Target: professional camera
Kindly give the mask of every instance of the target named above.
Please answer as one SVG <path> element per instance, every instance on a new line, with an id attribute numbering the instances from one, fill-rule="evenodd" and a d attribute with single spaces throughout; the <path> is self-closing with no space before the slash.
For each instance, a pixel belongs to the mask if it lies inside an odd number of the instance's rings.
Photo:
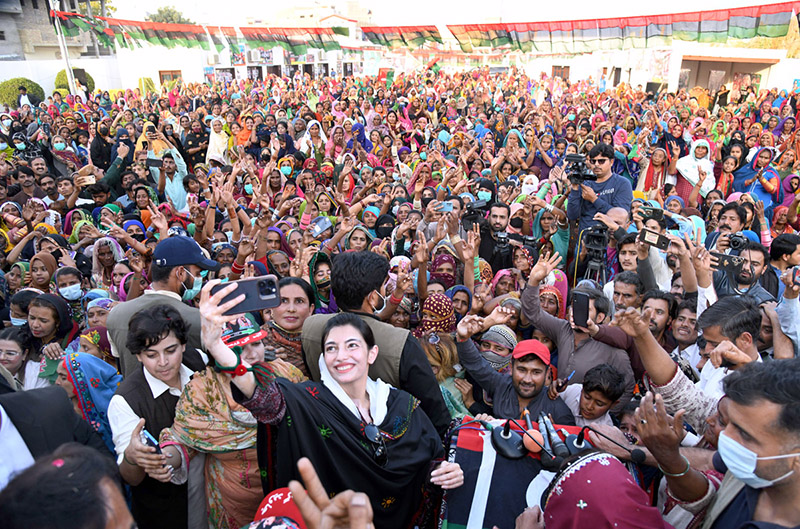
<path id="1" fill-rule="evenodd" d="M 488 205 L 487 201 L 483 200 L 476 200 L 465 205 L 464 213 L 462 215 L 461 223 L 465 231 L 471 231 L 476 223 L 482 228 L 486 224 L 485 215 L 486 209 Z"/>
<path id="2" fill-rule="evenodd" d="M 586 156 L 579 154 L 567 154 L 565 159 L 568 164 L 565 171 L 569 179 L 572 184 L 581 184 L 585 181 L 596 181 L 597 177 L 593 172 L 586 164 Z"/>
<path id="3" fill-rule="evenodd" d="M 496 233 L 496 247 L 505 247 L 509 245 L 509 236 L 508 232 L 502 231 Z"/>
<path id="4" fill-rule="evenodd" d="M 608 228 L 605 224 L 599 223 L 583 230 L 581 237 L 581 241 L 587 252 L 587 266 L 584 278 L 594 280 L 603 285 L 606 283 L 607 273 L 606 263 L 609 240 Z"/>
<path id="5" fill-rule="evenodd" d="M 730 235 L 728 237 L 730 249 L 735 250 L 742 250 L 747 244 L 749 240 L 742 232 L 738 232 Z"/>

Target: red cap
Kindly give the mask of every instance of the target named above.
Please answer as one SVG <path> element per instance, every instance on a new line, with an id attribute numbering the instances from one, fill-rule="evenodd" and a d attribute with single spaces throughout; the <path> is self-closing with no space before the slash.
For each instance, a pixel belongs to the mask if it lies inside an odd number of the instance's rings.
<path id="1" fill-rule="evenodd" d="M 546 365 L 550 365 L 550 360 L 551 358 L 549 350 L 544 344 L 537 340 L 533 339 L 520 341 L 517 346 L 513 349 L 512 356 L 515 359 L 519 359 L 529 355 L 534 355 L 544 362 Z"/>
<path id="2" fill-rule="evenodd" d="M 298 527 L 301 529 L 306 529 L 306 525 L 296 504 L 289 489 L 286 487 L 274 490 L 266 496 L 259 506 L 254 519 L 255 522 L 271 518 L 283 518 L 288 520 L 274 520 L 275 526 L 288 527 Z M 293 523 L 286 523 L 290 519 Z M 269 525 L 259 527 L 271 527 Z"/>

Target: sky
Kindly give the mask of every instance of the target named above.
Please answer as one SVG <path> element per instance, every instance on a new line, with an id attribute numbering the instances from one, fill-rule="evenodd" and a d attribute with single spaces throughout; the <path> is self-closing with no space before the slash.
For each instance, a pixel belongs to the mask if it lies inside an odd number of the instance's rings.
<path id="1" fill-rule="evenodd" d="M 372 10 L 374 25 L 387 25 L 462 24 L 494 22 L 500 17 L 503 22 L 529 22 L 549 20 L 584 19 L 674 13 L 698 10 L 712 10 L 775 3 L 779 0 L 707 0 L 701 3 L 688 0 L 673 0 L 669 3 L 632 1 L 599 2 L 595 0 L 575 0 L 568 2 L 526 2 L 518 0 L 460 0 L 456 1 L 406 0 L 399 2 L 383 0 L 360 0 L 362 5 Z M 114 0 L 117 11 L 115 17 L 142 21 L 149 12 L 155 12 L 161 5 L 172 5 L 186 16 L 198 23 L 213 23 L 221 25 L 242 25 L 247 16 L 269 20 L 269 10 L 277 11 L 285 7 L 285 3 L 272 0 L 264 2 L 205 0 L 140 0 L 133 2 Z M 312 0 L 296 0 L 299 5 Z M 275 26 L 281 25 L 279 20 L 275 20 Z"/>

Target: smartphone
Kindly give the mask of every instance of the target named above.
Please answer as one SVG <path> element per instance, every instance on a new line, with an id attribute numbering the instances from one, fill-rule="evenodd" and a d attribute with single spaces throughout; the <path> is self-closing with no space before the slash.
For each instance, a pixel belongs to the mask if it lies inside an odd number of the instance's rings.
<path id="1" fill-rule="evenodd" d="M 670 240 L 666 237 L 654 231 L 647 229 L 642 229 L 640 233 L 639 240 L 649 245 L 654 246 L 659 249 L 665 251 L 669 248 Z"/>
<path id="2" fill-rule="evenodd" d="M 232 168 L 233 169 L 231 165 L 226 165 L 222 167 L 221 170 L 223 174 L 229 174 L 232 172 Z"/>
<path id="3" fill-rule="evenodd" d="M 664 215 L 663 209 L 655 207 L 642 205 L 638 208 L 643 219 L 644 220 L 648 219 L 652 219 L 657 221 L 661 221 L 663 219 Z"/>
<path id="4" fill-rule="evenodd" d="M 793 283 L 796 285 L 800 286 L 800 267 L 795 267 L 793 268 L 792 273 Z"/>
<path id="5" fill-rule="evenodd" d="M 573 321 L 576 326 L 585 328 L 587 325 L 589 317 L 589 305 L 590 297 L 587 293 L 576 290 L 573 293 Z"/>
<path id="6" fill-rule="evenodd" d="M 57 249 L 51 252 L 50 252 L 57 262 L 63 255 L 62 251 L 61 249 Z"/>
<path id="7" fill-rule="evenodd" d="M 443 213 L 446 212 L 452 212 L 453 210 L 453 204 L 451 201 L 447 200 L 448 201 L 441 202 L 439 206 L 438 210 Z"/>
<path id="8" fill-rule="evenodd" d="M 162 165 L 162 161 L 161 159 L 153 158 L 147 158 L 146 161 L 146 167 L 151 168 L 160 168 Z"/>
<path id="9" fill-rule="evenodd" d="M 737 274 L 742 271 L 744 264 L 744 258 L 737 256 L 729 255 L 717 252 L 710 252 L 712 257 L 716 258 L 717 264 L 713 267 L 717 270 L 729 271 Z"/>
<path id="10" fill-rule="evenodd" d="M 314 238 L 318 238 L 323 232 L 332 227 L 331 221 L 328 217 L 324 217 L 314 224 L 310 226 L 309 230 L 311 234 Z"/>
<path id="11" fill-rule="evenodd" d="M 141 442 L 148 446 L 155 447 L 157 455 L 162 453 L 162 452 L 158 442 L 155 439 L 146 429 L 141 430 L 140 438 Z"/>
<path id="12" fill-rule="evenodd" d="M 242 314 L 248 312 L 255 312 L 276 307 L 280 305 L 280 298 L 278 290 L 277 279 L 275 275 L 262 276 L 223 283 L 214 286 L 211 291 L 212 295 L 222 289 L 227 288 L 230 284 L 234 284 L 238 285 L 237 289 L 226 296 L 219 304 L 223 304 L 245 293 L 245 299 L 236 306 L 224 313 L 226 315 Z"/>

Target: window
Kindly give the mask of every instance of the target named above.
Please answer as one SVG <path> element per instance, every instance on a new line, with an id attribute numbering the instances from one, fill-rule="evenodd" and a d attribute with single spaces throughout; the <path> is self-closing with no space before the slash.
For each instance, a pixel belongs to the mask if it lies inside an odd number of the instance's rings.
<path id="1" fill-rule="evenodd" d="M 168 81 L 179 79 L 182 75 L 181 70 L 173 70 L 169 71 L 159 71 L 160 84 L 163 84 Z"/>
<path id="2" fill-rule="evenodd" d="M 2 41 L 6 40 L 5 33 L 4 31 L 0 31 L 0 41 Z"/>
<path id="3" fill-rule="evenodd" d="M 32 6 L 34 9 L 38 9 L 39 8 L 38 4 L 38 0 L 32 0 Z"/>
<path id="4" fill-rule="evenodd" d="M 569 74 L 570 66 L 552 66 L 552 77 L 558 77 L 564 80 L 569 79 Z"/>

